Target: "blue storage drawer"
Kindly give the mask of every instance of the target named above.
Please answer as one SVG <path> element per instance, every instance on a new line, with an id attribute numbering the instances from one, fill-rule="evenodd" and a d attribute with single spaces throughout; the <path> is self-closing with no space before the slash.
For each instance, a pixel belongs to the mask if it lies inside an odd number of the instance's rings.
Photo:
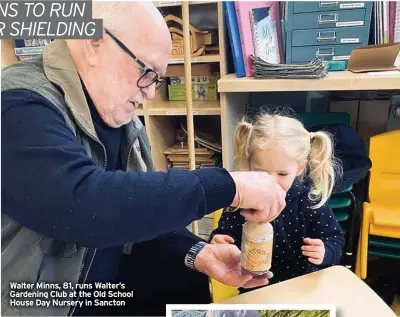
<path id="1" fill-rule="evenodd" d="M 291 51 L 292 55 L 290 60 L 295 63 L 299 63 L 308 62 L 317 57 L 322 58 L 327 61 L 332 60 L 343 60 L 347 61 L 350 57 L 352 50 L 353 50 L 361 46 L 360 44 L 348 44 L 344 45 L 331 45 L 315 46 L 293 47 Z"/>
<path id="2" fill-rule="evenodd" d="M 335 11 L 321 12 L 317 12 L 297 14 L 293 15 L 292 29 L 295 30 L 302 29 L 325 28 L 339 27 L 360 26 L 364 26 L 365 23 L 366 11 L 365 9 L 356 9 L 352 10 Z"/>
<path id="3" fill-rule="evenodd" d="M 323 45 L 332 44 L 360 44 L 367 45 L 364 41 L 365 34 L 364 27 L 360 27 L 342 28 L 336 28 L 301 30 L 296 30 L 292 31 L 292 46 L 296 47 L 297 46 Z"/>
<path id="4" fill-rule="evenodd" d="M 364 1 L 309 1 L 305 2 L 303 1 L 299 1 L 294 3 L 294 8 L 293 13 L 317 12 L 325 11 L 350 9 L 365 8 L 367 3 Z"/>
<path id="5" fill-rule="evenodd" d="M 348 60 L 353 50 L 362 46 L 368 45 L 373 1 L 286 1 L 285 34 L 285 63 L 302 63 L 309 62 L 318 56 L 327 60 Z"/>

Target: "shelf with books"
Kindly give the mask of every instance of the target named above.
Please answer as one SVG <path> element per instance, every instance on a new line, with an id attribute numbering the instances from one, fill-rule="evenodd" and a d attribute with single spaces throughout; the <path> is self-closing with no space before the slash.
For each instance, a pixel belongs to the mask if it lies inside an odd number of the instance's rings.
<path id="1" fill-rule="evenodd" d="M 220 62 L 221 58 L 222 57 L 218 54 L 207 54 L 209 55 L 204 55 L 196 57 L 191 57 L 191 63 L 213 63 Z M 169 62 L 170 65 L 177 64 L 184 64 L 184 58 L 171 58 Z"/>
<path id="2" fill-rule="evenodd" d="M 167 101 L 163 102 L 154 104 L 154 102 L 151 107 L 147 108 L 147 113 L 150 115 L 157 115 L 178 116 L 187 114 L 186 105 L 186 101 Z M 216 101 L 193 101 L 193 110 L 192 112 L 194 116 L 207 115 L 220 115 L 221 113 L 220 103 L 217 99 Z"/>
<path id="3" fill-rule="evenodd" d="M 170 169 L 190 169 L 190 164 L 188 142 L 188 133 L 186 115 L 178 116 L 173 116 L 157 115 L 157 116 L 148 116 L 147 121 L 149 123 L 146 127 L 152 147 L 152 154 L 156 170 L 161 171 L 166 171 Z M 222 162 L 220 132 L 220 116 L 206 116 L 204 117 L 197 117 L 194 119 L 195 125 L 194 139 L 195 169 L 202 168 L 221 166 Z"/>
<path id="4" fill-rule="evenodd" d="M 166 84 L 157 91 L 155 97 L 151 100 L 146 102 L 145 108 L 148 115 L 187 115 L 187 110 L 185 77 L 184 66 L 173 65 L 168 67 L 166 80 Z M 220 115 L 221 111 L 220 102 L 218 99 L 217 86 L 217 81 L 219 78 L 219 67 L 213 67 L 209 64 L 203 65 L 192 65 L 191 69 L 192 71 L 192 113 L 194 116 L 201 115 Z"/>
<path id="5" fill-rule="evenodd" d="M 146 130 L 149 137 L 150 142 L 151 146 L 151 152 L 156 171 L 168 171 L 168 161 L 165 155 L 164 156 L 164 151 L 171 146 L 176 143 L 176 132 L 180 121 L 185 119 L 184 117 L 158 116 L 146 116 Z"/>
<path id="6" fill-rule="evenodd" d="M 222 110 L 224 106 L 224 100 L 218 98 L 216 82 L 208 82 L 216 88 L 209 87 L 207 92 L 194 86 L 198 83 L 193 78 L 197 76 L 212 76 L 217 72 L 219 77 L 227 74 L 225 30 L 222 2 L 212 1 L 199 1 L 174 3 L 170 1 L 165 8 L 160 6 L 160 10 L 169 22 L 175 57 L 170 59 L 166 77 L 181 77 L 174 82 L 184 87 L 183 91 L 179 90 L 183 87 L 166 87 L 168 92 L 159 92 L 155 99 L 146 102 L 144 106 L 146 125 L 152 148 L 153 159 L 158 170 L 167 170 L 169 162 L 164 153 L 176 135 L 175 124 L 178 120 L 185 119 L 187 126 L 187 169 L 193 169 L 199 166 L 196 150 L 195 132 L 198 127 L 198 121 L 202 119 L 211 120 L 216 119 L 219 123 L 216 133 L 219 139 L 221 135 Z M 192 233 L 200 234 L 197 228 L 197 221 L 192 225 Z M 182 17 L 181 21 L 171 16 Z M 213 97 L 209 95 L 213 90 Z M 167 85 L 172 85 L 170 80 Z M 179 32 L 175 27 L 179 26 Z M 187 80 L 190 76 L 193 80 Z"/>

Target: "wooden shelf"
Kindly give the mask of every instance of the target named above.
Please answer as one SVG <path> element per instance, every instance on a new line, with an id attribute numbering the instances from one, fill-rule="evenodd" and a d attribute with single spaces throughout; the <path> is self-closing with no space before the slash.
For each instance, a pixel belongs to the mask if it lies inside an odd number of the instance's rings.
<path id="1" fill-rule="evenodd" d="M 164 156 L 164 151 L 171 146 L 176 143 L 176 131 L 178 119 L 173 117 L 159 116 L 150 116 L 147 118 L 146 129 L 150 140 L 152 157 L 154 162 L 155 168 L 158 171 L 168 171 L 168 161 L 165 155 Z"/>
<path id="2" fill-rule="evenodd" d="M 18 62 L 19 61 L 14 52 L 15 44 L 13 40 L 2 40 L 0 41 L 1 45 L 1 56 L 0 69 L 2 69 L 5 67 Z"/>
<path id="3" fill-rule="evenodd" d="M 166 101 L 160 103 L 154 104 L 147 109 L 148 115 L 158 115 L 177 116 L 182 115 L 186 116 L 186 101 Z M 193 115 L 220 115 L 221 113 L 220 103 L 217 99 L 217 101 L 193 101 Z"/>
<path id="4" fill-rule="evenodd" d="M 163 7 L 180 6 L 182 3 L 182 1 L 176 1 L 170 0 L 172 1 L 154 1 L 154 5 L 159 8 Z M 189 1 L 189 4 L 192 5 L 196 5 L 213 3 L 217 3 L 217 1 Z"/>
<path id="5" fill-rule="evenodd" d="M 205 55 L 191 58 L 191 63 L 205 63 L 220 62 L 221 58 L 219 54 L 207 54 L 209 55 Z M 184 64 L 184 59 L 182 58 L 171 58 L 169 62 L 170 66 L 172 64 Z"/>
<path id="6" fill-rule="evenodd" d="M 221 78 L 218 82 L 218 92 L 252 92 L 285 91 L 331 91 L 366 90 L 393 90 L 400 89 L 400 71 L 398 75 L 371 75 L 367 73 L 357 74 L 347 71 L 328 73 L 327 77 L 320 79 L 266 79 L 244 78 L 237 78 L 235 74 L 229 74 Z"/>
<path id="7" fill-rule="evenodd" d="M 144 116 L 144 109 L 142 108 L 137 108 L 135 111 L 136 115 L 139 116 Z"/>

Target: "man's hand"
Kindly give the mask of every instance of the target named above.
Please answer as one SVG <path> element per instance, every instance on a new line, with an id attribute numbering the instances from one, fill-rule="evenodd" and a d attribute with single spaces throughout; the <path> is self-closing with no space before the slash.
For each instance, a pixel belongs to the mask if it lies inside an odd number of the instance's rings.
<path id="1" fill-rule="evenodd" d="M 211 244 L 232 244 L 234 243 L 234 239 L 231 236 L 227 235 L 218 234 L 214 236 L 211 242 Z"/>
<path id="2" fill-rule="evenodd" d="M 262 222 L 270 222 L 276 218 L 284 208 L 286 204 L 285 200 L 286 194 L 284 190 L 279 185 L 272 176 L 265 172 L 232 172 L 231 175 L 235 182 L 236 186 L 236 194 L 231 206 L 243 208 L 242 214 L 246 219 L 247 221 Z"/>
<path id="3" fill-rule="evenodd" d="M 236 287 L 251 288 L 266 285 L 268 284 L 268 278 L 272 278 L 272 273 L 268 273 L 260 277 L 255 277 L 242 269 L 240 260 L 241 256 L 240 250 L 234 244 L 208 244 L 198 253 L 194 262 L 194 265 L 197 270 L 218 281 L 224 284 Z"/>
<path id="4" fill-rule="evenodd" d="M 316 239 L 306 238 L 302 241 L 306 244 L 305 245 L 301 247 L 303 255 L 308 257 L 309 262 L 310 262 L 316 265 L 320 265 L 323 261 L 325 254 L 325 249 L 323 241 L 320 239 Z"/>

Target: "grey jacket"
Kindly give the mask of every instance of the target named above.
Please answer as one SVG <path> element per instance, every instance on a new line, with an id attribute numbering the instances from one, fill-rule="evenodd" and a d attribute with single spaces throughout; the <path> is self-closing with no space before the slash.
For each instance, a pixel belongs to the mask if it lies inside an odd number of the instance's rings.
<path id="1" fill-rule="evenodd" d="M 64 316 L 72 314 L 77 302 L 70 302 L 84 299 L 79 299 L 65 282 L 78 283 L 84 283 L 96 250 L 89 249 L 79 245 L 57 241 L 50 237 L 44 236 L 23 226 L 2 213 L 1 218 L 2 252 L 1 267 L 2 279 L 1 307 L 3 316 Z M 73 132 L 78 142 L 83 145 L 87 153 L 103 169 L 106 162 L 106 155 L 105 148 L 97 137 L 88 106 L 77 71 L 64 41 L 55 41 L 46 47 L 41 57 L 28 61 L 10 66 L 2 70 L 1 92 L 13 89 L 27 89 L 39 94 L 54 104 L 62 113 L 68 126 Z M 127 171 L 153 171 L 154 167 L 151 159 L 149 143 L 143 125 L 135 115 L 125 129 L 127 134 L 122 144 L 123 166 L 127 166 Z M 25 287 L 26 295 L 20 298 L 13 297 L 13 290 L 21 291 L 14 282 L 19 282 L 18 286 L 23 286 L 21 282 L 26 282 Z M 43 289 L 44 282 L 57 284 L 50 290 Z M 66 299 L 64 303 L 53 301 L 52 296 L 59 300 Z M 61 293 L 54 294 L 49 292 L 57 290 Z M 37 297 L 29 297 L 29 294 Z"/>

